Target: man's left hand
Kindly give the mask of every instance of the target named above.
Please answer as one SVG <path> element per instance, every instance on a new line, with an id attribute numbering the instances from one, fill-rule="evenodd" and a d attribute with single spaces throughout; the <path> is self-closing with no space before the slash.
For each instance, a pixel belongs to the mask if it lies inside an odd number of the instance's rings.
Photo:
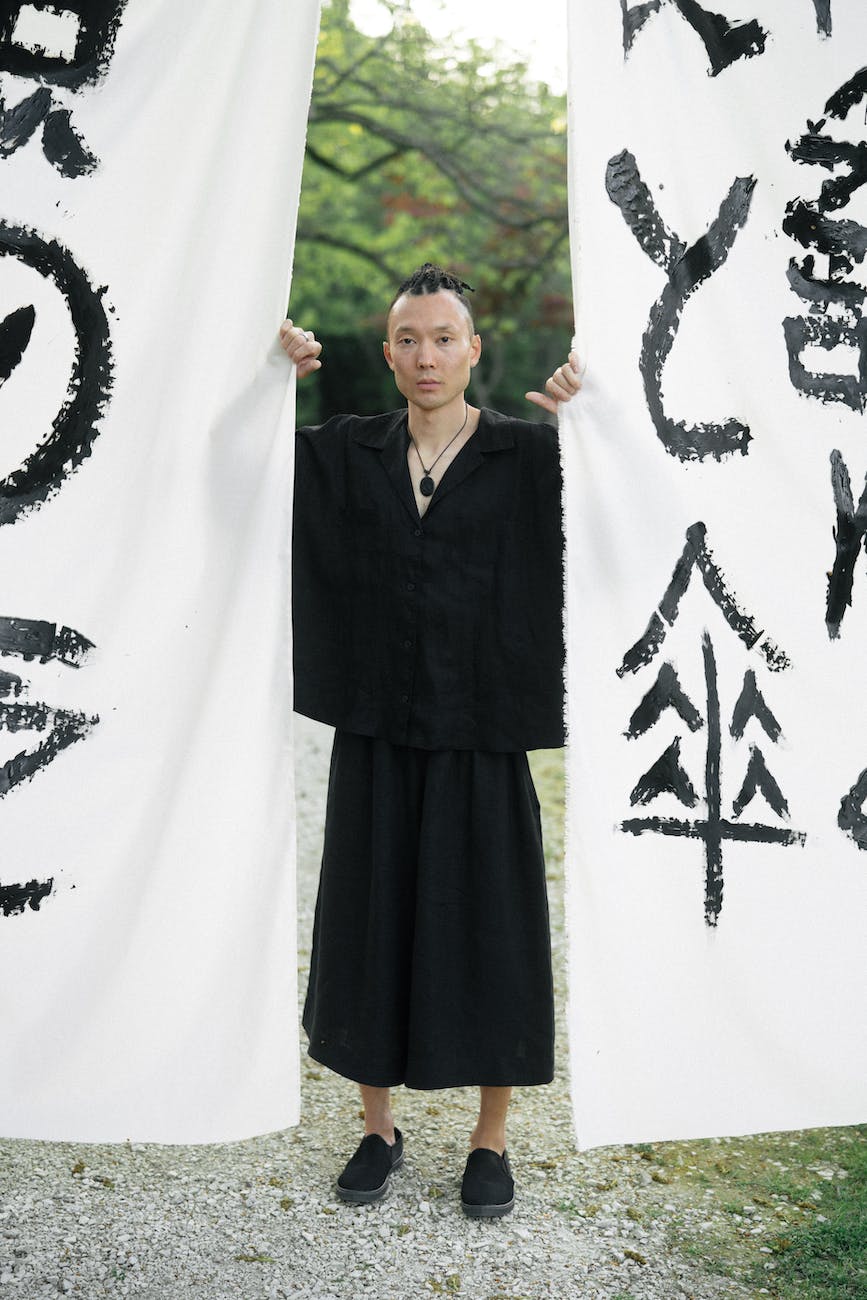
<path id="1" fill-rule="evenodd" d="M 532 391 L 525 394 L 526 399 L 554 415 L 558 413 L 560 403 L 569 401 L 581 388 L 580 370 L 577 355 L 572 351 L 566 364 L 559 367 L 547 381 L 545 387 L 545 393 Z"/>

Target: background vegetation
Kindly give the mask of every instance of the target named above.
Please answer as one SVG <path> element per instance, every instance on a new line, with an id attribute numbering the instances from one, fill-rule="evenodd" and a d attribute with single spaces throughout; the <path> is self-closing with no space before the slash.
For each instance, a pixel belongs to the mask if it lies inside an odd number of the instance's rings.
<path id="1" fill-rule="evenodd" d="M 471 386 L 472 401 L 526 418 L 543 418 L 522 396 L 527 387 L 538 387 L 565 355 L 573 331 L 567 221 L 565 97 L 530 79 L 525 65 L 509 56 L 496 60 L 474 41 L 453 49 L 438 45 L 412 15 L 407 0 L 386 0 L 394 22 L 390 34 L 371 38 L 352 25 L 348 0 L 325 0 L 317 56 L 299 218 L 290 316 L 315 331 L 327 347 L 327 362 L 315 383 L 301 387 L 299 421 L 305 424 L 338 411 L 377 412 L 397 405 L 393 383 L 381 355 L 385 309 L 399 283 L 424 260 L 443 263 L 476 289 L 470 297 L 485 349 Z"/>

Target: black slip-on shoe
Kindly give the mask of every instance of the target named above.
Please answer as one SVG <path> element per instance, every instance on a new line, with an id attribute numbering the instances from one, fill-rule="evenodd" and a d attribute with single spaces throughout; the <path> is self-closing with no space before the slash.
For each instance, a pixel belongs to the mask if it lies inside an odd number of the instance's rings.
<path id="1" fill-rule="evenodd" d="M 403 1144 L 401 1131 L 395 1127 L 395 1142 L 392 1147 L 379 1134 L 370 1134 L 364 1138 L 338 1178 L 336 1186 L 338 1194 L 343 1201 L 354 1203 L 368 1203 L 381 1199 L 386 1193 L 391 1173 L 403 1163 Z"/>
<path id="2" fill-rule="evenodd" d="M 468 1157 L 462 1183 L 461 1200 L 463 1211 L 470 1217 L 485 1218 L 499 1217 L 510 1212 L 514 1205 L 514 1182 L 506 1151 L 502 1155 L 490 1149 L 479 1148 L 472 1151 Z"/>

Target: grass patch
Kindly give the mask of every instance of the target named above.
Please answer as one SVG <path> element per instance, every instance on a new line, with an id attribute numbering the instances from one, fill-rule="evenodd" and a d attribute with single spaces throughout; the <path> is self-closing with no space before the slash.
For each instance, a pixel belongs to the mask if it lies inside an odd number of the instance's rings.
<path id="1" fill-rule="evenodd" d="M 672 1244 L 713 1271 L 767 1291 L 779 1300 L 864 1300 L 867 1295 L 867 1127 L 816 1130 L 687 1143 L 662 1143 L 642 1146 L 640 1153 L 668 1184 L 666 1193 L 685 1205 L 726 1212 L 714 1233 L 696 1234 L 693 1222 L 672 1228 Z"/>
<path id="2" fill-rule="evenodd" d="M 788 1300 L 863 1300 L 867 1293 L 867 1126 L 851 1131 L 853 1140 L 838 1151 L 837 1159 L 844 1178 L 837 1177 L 824 1185 L 815 1221 L 779 1234 L 770 1243 L 776 1268 L 773 1273 L 773 1293 Z M 751 1280 L 757 1281 L 763 1270 L 756 1269 Z"/>

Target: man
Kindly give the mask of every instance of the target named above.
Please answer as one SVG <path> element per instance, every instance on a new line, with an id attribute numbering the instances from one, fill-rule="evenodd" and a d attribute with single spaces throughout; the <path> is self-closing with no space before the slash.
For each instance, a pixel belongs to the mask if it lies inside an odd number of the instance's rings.
<path id="1" fill-rule="evenodd" d="M 341 1199 L 361 1203 L 380 1199 L 403 1156 L 403 1137 L 394 1124 L 389 1089 L 401 1083 L 417 1088 L 479 1085 L 480 1109 L 462 1184 L 463 1210 L 472 1217 L 498 1217 L 513 1208 L 514 1188 L 505 1142 L 505 1119 L 513 1085 L 545 1084 L 553 1078 L 553 1004 L 547 902 L 538 807 L 525 750 L 563 744 L 562 543 L 557 431 L 469 406 L 464 395 L 482 347 L 461 280 L 427 263 L 401 285 L 389 309 L 384 355 L 407 407 L 380 417 L 339 416 L 297 436 L 293 592 L 297 710 L 336 726 L 309 985 L 303 1018 L 311 1057 L 360 1084 L 366 1135 L 337 1181 Z M 321 344 L 287 320 L 280 338 L 300 377 L 319 369 Z M 581 387 L 573 357 L 530 400 L 552 413 Z"/>

